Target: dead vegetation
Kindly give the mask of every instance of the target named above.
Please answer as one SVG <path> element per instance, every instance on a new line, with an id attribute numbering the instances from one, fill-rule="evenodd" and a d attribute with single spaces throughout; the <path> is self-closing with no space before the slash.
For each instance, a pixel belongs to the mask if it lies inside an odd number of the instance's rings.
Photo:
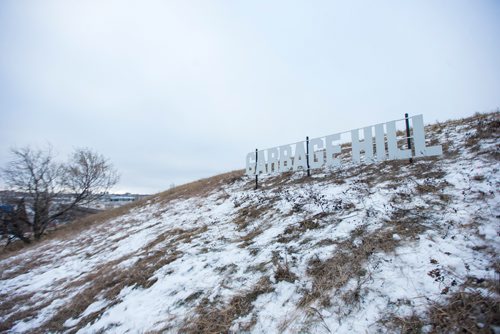
<path id="1" fill-rule="evenodd" d="M 253 244 L 255 238 L 260 235 L 264 232 L 263 228 L 259 226 L 254 228 L 240 238 L 241 239 L 241 243 L 239 245 L 240 248 L 245 248 Z"/>
<path id="2" fill-rule="evenodd" d="M 312 287 L 305 291 L 299 305 L 307 313 L 321 307 L 333 308 L 341 318 L 360 306 L 364 292 L 364 286 L 371 274 L 365 267 L 374 253 L 390 253 L 403 242 L 417 240 L 427 228 L 425 208 L 408 210 L 402 208 L 416 196 L 424 197 L 427 204 L 443 208 L 454 199 L 444 191 L 450 186 L 444 179 L 446 174 L 435 158 L 422 158 L 411 164 L 406 161 L 387 161 L 372 165 L 363 165 L 312 178 L 284 175 L 264 180 L 261 190 L 253 196 L 235 200 L 236 217 L 232 222 L 242 237 L 233 240 L 256 256 L 259 247 L 249 247 L 265 230 L 265 222 L 259 225 L 263 217 L 274 214 L 273 204 L 277 199 L 286 200 L 288 186 L 300 184 L 304 197 L 293 196 L 293 208 L 289 214 L 301 214 L 300 222 L 289 225 L 276 239 L 277 243 L 286 244 L 303 239 L 290 253 L 301 253 L 301 244 L 308 243 L 311 239 L 303 238 L 306 233 L 336 222 L 335 215 L 357 211 L 356 204 L 345 200 L 338 202 L 336 198 L 327 199 L 319 193 L 307 192 L 307 184 L 320 182 L 342 184 L 348 179 L 359 196 L 369 195 L 372 188 L 384 182 L 384 189 L 396 189 L 389 204 L 393 209 L 391 218 L 384 222 L 384 226 L 374 231 L 362 224 L 344 240 L 325 238 L 312 244 L 316 247 L 335 246 L 335 252 L 327 259 L 313 258 L 309 261 L 307 272 L 312 281 Z M 208 229 L 205 225 L 188 231 L 178 227 L 160 234 L 137 256 L 137 262 L 130 268 L 122 268 L 119 264 L 124 258 L 101 266 L 66 285 L 67 291 L 84 286 L 85 282 L 93 282 L 68 303 L 58 310 L 48 323 L 40 327 L 40 332 L 69 330 L 63 326 L 67 319 L 76 319 L 94 302 L 102 298 L 110 302 L 105 308 L 80 319 L 77 325 L 68 331 L 75 331 L 98 319 L 106 309 L 119 301 L 117 296 L 124 287 L 148 288 L 156 283 L 155 272 L 183 255 L 175 247 L 181 243 L 188 243 Z M 393 316 L 383 321 L 387 329 L 407 333 L 420 332 L 424 326 L 431 326 L 434 332 L 480 332 L 489 326 L 498 324 L 498 300 L 492 296 L 482 297 L 472 293 L 450 294 L 449 304 L 434 304 L 427 315 Z M 204 298 L 199 302 L 190 318 L 186 319 L 181 331 L 187 333 L 215 333 L 228 332 L 238 319 L 252 313 L 254 301 L 261 295 L 274 290 L 268 276 L 264 277 L 252 287 L 237 294 L 225 304 L 219 299 L 211 300 Z M 243 180 L 243 171 L 236 171 L 175 188 L 151 198 L 80 220 L 81 226 L 72 225 L 51 233 L 53 238 L 73 238 L 81 231 L 91 226 L 105 229 L 106 225 L 98 225 L 148 203 L 167 203 L 175 199 L 208 196 L 222 186 Z M 10 329 L 17 321 L 31 318 L 54 299 L 35 306 L 29 295 L 22 295 L 10 300 L 8 296 L 1 296 L 0 315 L 10 315 L 0 327 L 0 331 Z M 246 272 L 273 275 L 275 281 L 295 282 L 300 279 L 287 262 L 265 261 L 248 267 Z M 484 118 L 485 129 L 472 135 L 479 137 L 498 132 L 498 124 Z M 183 302 L 190 305 L 195 304 L 203 295 L 204 291 L 193 291 Z M 215 269 L 217 273 L 231 276 L 238 268 L 235 264 Z M 27 263 L 4 276 L 10 278 L 32 269 Z M 237 331 L 249 331 L 257 320 L 252 316 L 249 321 L 240 324 Z M 312 204 L 321 209 L 321 213 L 308 217 L 304 206 Z M 480 288 L 498 287 L 498 282 L 482 281 Z M 33 307 L 27 311 L 14 311 L 14 307 L 23 304 Z M 252 180 L 241 182 L 244 189 L 253 187 Z M 476 182 L 486 181 L 482 174 L 470 178 Z M 218 198 L 226 201 L 229 197 L 226 192 Z M 436 131 L 446 131 L 444 126 L 436 125 Z M 415 187 L 399 187 L 408 181 Z M 65 296 L 54 292 L 53 299 Z"/>
<path id="3" fill-rule="evenodd" d="M 487 334 L 494 333 L 500 325 L 500 302 L 498 297 L 493 294 L 484 295 L 478 292 L 457 292 L 450 296 L 446 302 L 442 303 L 431 302 L 426 313 L 422 315 L 412 314 L 411 316 L 403 317 L 392 314 L 379 321 L 385 328 L 402 333 L 421 333 L 424 326 L 429 333 L 482 333 Z"/>
<path id="4" fill-rule="evenodd" d="M 464 145 L 473 151 L 479 151 L 480 141 L 487 139 L 496 139 L 500 138 L 500 110 L 492 114 L 478 114 L 474 115 L 472 119 L 467 122 L 473 126 L 471 128 L 472 132 L 468 134 Z"/>
<path id="5" fill-rule="evenodd" d="M 148 288 L 155 283 L 157 279 L 152 277 L 154 273 L 160 268 L 174 261 L 181 255 L 178 251 L 167 255 L 162 251 L 156 251 L 138 260 L 135 266 L 128 268 L 120 268 L 119 262 L 111 266 L 109 264 L 90 274 L 83 277 L 73 284 L 82 285 L 86 282 L 94 282 L 92 284 L 79 293 L 68 303 L 61 308 L 40 328 L 40 332 L 55 331 L 60 331 L 64 329 L 64 323 L 67 319 L 78 318 L 87 308 L 91 304 L 101 297 L 110 302 L 106 307 L 87 316 L 79 320 L 78 324 L 69 331 L 75 332 L 100 317 L 105 310 L 118 302 L 116 299 L 119 293 L 127 286 L 138 288 Z"/>
<path id="6" fill-rule="evenodd" d="M 7 332 L 18 320 L 29 318 L 33 316 L 38 312 L 40 308 L 33 309 L 29 309 L 19 312 L 12 312 L 20 305 L 27 305 L 36 293 L 25 293 L 14 296 L 7 294 L 0 294 L 0 315 L 2 315 L 2 322 L 0 322 L 0 332 Z M 40 305 L 40 307 L 44 307 L 46 305 Z"/>
<path id="7" fill-rule="evenodd" d="M 296 224 L 292 224 L 285 229 L 282 234 L 279 235 L 276 240 L 280 243 L 289 243 L 290 241 L 297 240 L 302 237 L 303 233 L 309 230 L 318 229 L 322 225 L 318 222 L 328 214 L 325 213 L 319 213 L 310 218 L 301 221 Z"/>
<path id="8" fill-rule="evenodd" d="M 17 254 L 21 251 L 26 251 L 33 248 L 39 248 L 39 247 L 50 243 L 53 239 L 65 240 L 72 239 L 82 232 L 89 229 L 109 221 L 110 220 L 127 214 L 132 210 L 146 205 L 150 198 L 145 198 L 140 200 L 129 203 L 117 208 L 107 210 L 81 218 L 69 223 L 59 226 L 55 229 L 46 231 L 46 234 L 42 240 L 38 242 L 33 242 L 30 244 L 26 244 L 16 241 L 12 243 L 7 247 L 0 247 L 0 259 L 6 258 Z"/>
<path id="9" fill-rule="evenodd" d="M 253 244 L 255 238 L 262 234 L 264 231 L 265 222 L 258 222 L 265 215 L 270 216 L 274 214 L 273 204 L 275 199 L 272 199 L 268 201 L 261 200 L 256 203 L 239 209 L 236 216 L 231 222 L 236 225 L 237 231 L 244 233 L 239 239 L 240 241 L 239 248 L 245 248 Z"/>
<path id="10" fill-rule="evenodd" d="M 383 327 L 383 328 L 393 332 L 404 334 L 421 334 L 424 323 L 420 317 L 416 313 L 412 313 L 411 315 L 404 317 L 399 316 L 394 314 L 391 314 L 378 321 Z"/>
<path id="11" fill-rule="evenodd" d="M 336 250 L 330 258 L 323 260 L 316 258 L 311 259 L 308 265 L 307 273 L 312 279 L 312 288 L 305 292 L 299 304 L 302 307 L 308 307 L 317 301 L 324 307 L 337 306 L 341 315 L 349 310 L 343 305 L 331 305 L 332 296 L 331 292 L 335 290 L 335 294 L 342 293 L 339 297 L 354 308 L 359 302 L 363 280 L 370 274 L 366 271 L 365 266 L 371 255 L 378 252 L 391 253 L 400 244 L 401 240 L 413 240 L 427 228 L 423 224 L 424 218 L 399 209 L 394 213 L 392 218 L 384 227 L 371 232 L 367 232 L 366 226 L 360 226 L 351 233 L 350 237 L 343 241 L 335 242 Z M 342 290 L 350 280 L 356 280 L 355 289 Z M 396 233 L 398 237 L 394 237 Z"/>
<path id="12" fill-rule="evenodd" d="M 286 281 L 292 283 L 298 280 L 298 276 L 293 272 L 291 270 L 288 262 L 283 263 L 279 262 L 275 265 L 274 277 L 277 282 L 282 281 Z"/>
<path id="13" fill-rule="evenodd" d="M 25 245 L 21 242 L 14 241 L 7 247 L 0 247 L 0 259 L 12 256 L 26 250 L 33 248 L 37 248 L 55 239 L 72 239 L 81 232 L 116 218 L 130 213 L 132 209 L 143 207 L 148 204 L 155 203 L 165 203 L 177 199 L 197 197 L 202 197 L 217 189 L 225 185 L 231 184 L 242 179 L 245 170 L 237 170 L 200 180 L 176 187 L 161 193 L 112 209 L 103 211 L 63 225 L 54 230 L 47 231 L 42 241 Z"/>
<path id="14" fill-rule="evenodd" d="M 166 203 L 175 199 L 181 199 L 197 197 L 205 197 L 210 193 L 220 188 L 225 185 L 229 185 L 242 179 L 245 170 L 237 170 L 203 179 L 179 186 L 158 194 L 154 196 L 153 203 Z"/>
<path id="15" fill-rule="evenodd" d="M 50 263 L 53 260 L 50 258 L 48 258 L 42 254 L 35 254 L 32 260 L 28 261 L 20 257 L 10 262 L 9 268 L 0 267 L 1 271 L 0 278 L 2 280 L 7 280 L 26 273 L 38 267 L 40 267 Z"/>
<path id="16" fill-rule="evenodd" d="M 253 308 L 253 303 L 260 295 L 274 291 L 269 277 L 265 276 L 260 279 L 253 287 L 238 294 L 232 297 L 230 301 L 226 304 L 221 305 L 215 301 L 211 302 L 209 299 L 205 298 L 198 304 L 193 315 L 187 318 L 180 332 L 189 334 L 200 333 L 228 333 L 234 321 L 239 318 L 250 314 Z M 238 331 L 248 331 L 254 326 L 256 319 L 252 318 L 249 322 L 242 324 Z"/>
<path id="17" fill-rule="evenodd" d="M 237 230 L 240 231 L 244 230 L 264 213 L 267 211 L 266 208 L 261 208 L 254 206 L 250 206 L 242 208 L 238 211 L 237 216 L 231 221 L 237 226 Z"/>
<path id="18" fill-rule="evenodd" d="M 67 303 L 56 311 L 54 315 L 38 329 L 39 333 L 65 330 L 73 333 L 99 318 L 105 310 L 118 302 L 117 295 L 127 286 L 138 288 L 150 288 L 158 279 L 153 277 L 156 271 L 174 261 L 183 254 L 176 250 L 178 244 L 189 243 L 194 238 L 208 229 L 206 225 L 197 228 L 185 230 L 179 228 L 166 231 L 158 236 L 137 254 L 137 261 L 133 266 L 125 267 L 119 265 L 130 257 L 126 256 L 104 264 L 77 279 L 70 282 L 61 282 L 62 288 L 52 292 L 51 297 L 38 307 L 37 300 L 29 299 L 33 296 L 26 296 L 24 306 L 32 305 L 28 311 L 19 311 L 19 297 L 10 300 L 8 296 L 2 302 L 1 314 L 13 313 L 3 325 L 7 328 L 12 328 L 13 324 L 20 320 L 27 320 L 34 316 L 41 308 L 45 307 L 57 299 L 67 295 L 71 291 L 85 287 L 79 292 Z M 65 320 L 72 318 L 77 319 L 87 308 L 91 304 L 100 298 L 109 301 L 106 307 L 83 318 L 73 327 L 69 329 L 64 327 Z M 88 285 L 89 281 L 93 283 Z"/>

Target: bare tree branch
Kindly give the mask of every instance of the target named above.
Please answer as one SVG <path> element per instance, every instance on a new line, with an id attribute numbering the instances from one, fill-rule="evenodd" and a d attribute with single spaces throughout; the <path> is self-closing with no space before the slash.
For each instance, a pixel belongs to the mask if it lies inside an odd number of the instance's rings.
<path id="1" fill-rule="evenodd" d="M 2 172 L 6 184 L 13 190 L 25 193 L 28 200 L 26 204 L 31 206 L 33 213 L 31 224 L 34 238 L 39 239 L 45 231 L 48 225 L 78 205 L 88 205 L 101 197 L 118 182 L 118 174 L 109 161 L 99 154 L 87 148 L 76 149 L 67 163 L 56 163 L 50 147 L 44 150 L 25 147 L 12 150 L 14 158 Z M 73 199 L 68 203 L 55 205 L 54 200 L 63 193 L 71 195 Z"/>

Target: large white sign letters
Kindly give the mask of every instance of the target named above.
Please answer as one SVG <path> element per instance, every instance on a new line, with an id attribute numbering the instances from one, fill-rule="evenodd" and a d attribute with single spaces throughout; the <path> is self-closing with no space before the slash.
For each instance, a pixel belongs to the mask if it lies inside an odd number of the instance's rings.
<path id="1" fill-rule="evenodd" d="M 409 117 L 412 128 L 411 136 L 413 144 L 412 150 L 398 147 L 398 141 L 396 123 L 401 120 L 384 123 L 323 137 L 310 139 L 308 143 L 304 141 L 296 143 L 248 153 L 246 159 L 246 175 L 256 175 L 266 173 L 273 173 L 302 170 L 307 170 L 307 152 L 309 152 L 309 169 L 315 169 L 326 166 L 340 166 L 341 162 L 338 156 L 341 152 L 341 143 L 346 143 L 349 136 L 352 161 L 359 164 L 362 160 L 366 163 L 387 160 L 408 159 L 412 157 L 424 157 L 442 155 L 442 146 L 426 146 L 425 139 L 423 115 Z"/>

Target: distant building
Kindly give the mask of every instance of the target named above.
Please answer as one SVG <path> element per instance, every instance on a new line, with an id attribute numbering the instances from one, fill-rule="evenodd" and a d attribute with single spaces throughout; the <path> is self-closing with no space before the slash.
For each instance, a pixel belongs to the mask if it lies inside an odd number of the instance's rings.
<path id="1" fill-rule="evenodd" d="M 110 195 L 108 199 L 108 201 L 113 202 L 131 202 L 137 200 L 137 197 L 133 195 L 130 195 L 127 194 L 123 195 Z"/>

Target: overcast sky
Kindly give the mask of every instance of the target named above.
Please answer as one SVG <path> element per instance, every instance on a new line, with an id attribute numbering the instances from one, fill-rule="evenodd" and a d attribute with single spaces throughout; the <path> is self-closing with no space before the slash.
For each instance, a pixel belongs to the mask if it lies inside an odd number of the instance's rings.
<path id="1" fill-rule="evenodd" d="M 315 137 L 400 118 L 406 113 L 423 114 L 426 123 L 495 110 L 500 104 L 500 1 L 421 1 L 263 1 L 168 1 L 80 0 L 43 1 L 1 0 L 0 5 L 0 167 L 10 160 L 10 147 L 52 145 L 62 158 L 76 147 L 90 147 L 108 157 L 122 175 L 115 191 L 151 193 L 167 189 L 171 183 L 179 184 L 231 170 L 245 168 L 245 154 L 257 147 L 266 148 L 300 140 L 307 135 Z"/>

